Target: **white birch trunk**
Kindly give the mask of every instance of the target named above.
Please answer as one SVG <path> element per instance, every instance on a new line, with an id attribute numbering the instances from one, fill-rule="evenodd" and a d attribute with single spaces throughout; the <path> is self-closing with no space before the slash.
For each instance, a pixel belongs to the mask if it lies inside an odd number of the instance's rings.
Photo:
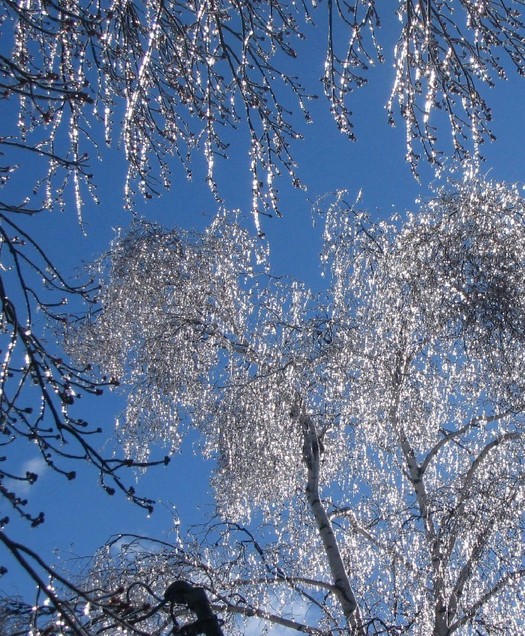
<path id="1" fill-rule="evenodd" d="M 303 456 L 308 472 L 308 478 L 306 490 L 307 500 L 315 520 L 324 548 L 328 561 L 335 589 L 344 614 L 351 633 L 356 635 L 364 633 L 361 627 L 360 615 L 356 599 L 354 595 L 331 523 L 319 495 L 320 456 L 319 441 L 315 426 L 311 418 L 303 411 L 299 418 L 304 437 Z"/>

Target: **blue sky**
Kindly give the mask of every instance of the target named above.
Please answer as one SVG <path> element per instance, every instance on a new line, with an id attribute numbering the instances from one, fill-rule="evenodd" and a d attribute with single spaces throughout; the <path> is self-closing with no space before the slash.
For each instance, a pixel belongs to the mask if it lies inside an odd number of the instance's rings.
<path id="1" fill-rule="evenodd" d="M 308 192 L 294 189 L 283 180 L 280 184 L 282 219 L 264 220 L 264 228 L 271 247 L 271 258 L 275 273 L 293 275 L 317 287 L 322 285 L 318 260 L 322 222 L 312 223 L 312 204 L 318 197 L 342 188 L 349 190 L 350 200 L 362 192 L 362 206 L 377 218 L 415 208 L 416 197 L 429 195 L 428 186 L 433 177 L 428 167 L 422 166 L 420 183 L 416 182 L 404 160 L 404 128 L 400 120 L 396 129 L 388 127 L 385 106 L 393 79 L 393 69 L 388 63 L 371 74 L 369 85 L 355 95 L 353 105 L 358 143 L 349 143 L 337 130 L 329 115 L 326 100 L 320 99 L 310 104 L 314 124 L 304 126 L 305 139 L 293 148 L 300 163 L 299 174 L 308 186 Z M 151 518 L 118 495 L 110 498 L 96 487 L 95 471 L 82 470 L 78 480 L 68 483 L 46 470 L 31 490 L 34 508 L 45 509 L 47 521 L 41 527 L 31 530 L 13 520 L 8 529 L 11 536 L 22 539 L 48 559 L 57 561 L 88 556 L 113 533 L 130 532 L 158 535 L 170 529 L 174 505 L 184 524 L 197 521 L 210 511 L 212 502 L 208 487 L 209 464 L 195 459 L 189 440 L 167 468 L 155 468 L 142 478 L 138 487 L 143 494 L 164 500 Z M 122 209 L 124 164 L 118 150 L 107 150 L 103 163 L 93 167 L 99 186 L 101 205 L 85 204 L 83 230 L 73 210 L 46 213 L 28 222 L 27 229 L 41 238 L 42 244 L 64 271 L 73 271 L 105 250 L 118 227 L 127 227 L 131 215 Z M 484 149 L 487 159 L 483 168 L 493 179 L 525 183 L 525 82 L 512 75 L 508 83 L 499 83 L 487 95 L 494 112 L 494 128 L 498 141 Z M 203 228 L 215 214 L 217 206 L 205 183 L 205 167 L 201 158 L 195 157 L 193 182 L 188 183 L 179 165 L 173 163 L 173 188 L 159 199 L 140 204 L 139 213 L 164 225 Z M 247 159 L 243 150 L 244 142 L 236 140 L 229 161 L 217 162 L 217 178 L 227 208 L 239 208 L 246 212 L 246 222 L 253 227 L 249 212 L 251 196 Z M 83 400 L 82 407 L 92 423 L 101 422 L 107 437 L 111 436 L 112 421 L 122 407 L 122 398 L 113 395 Z M 298 61 L 316 79 L 322 75 L 322 56 L 315 57 L 320 42 L 315 41 L 306 61 Z M 14 574 L 0 581 L 0 588 L 8 593 L 27 592 L 27 580 Z M 38 461 L 34 456 L 22 455 L 19 464 Z M 6 100 L 1 106 L 0 121 L 5 110 L 14 106 Z M 6 512 L 0 502 L 0 517 Z M 445 142 L 447 129 L 440 131 Z"/>

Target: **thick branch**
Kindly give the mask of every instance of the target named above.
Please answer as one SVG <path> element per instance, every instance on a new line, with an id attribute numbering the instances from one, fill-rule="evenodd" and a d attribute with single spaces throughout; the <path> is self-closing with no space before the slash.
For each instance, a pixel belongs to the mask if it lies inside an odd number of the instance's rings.
<path id="1" fill-rule="evenodd" d="M 234 605 L 221 598 L 222 604 L 210 604 L 213 610 L 219 612 L 229 611 L 233 614 L 238 614 L 247 617 L 256 617 L 277 625 L 280 625 L 286 628 L 293 629 L 301 633 L 309 634 L 313 636 L 323 636 L 324 632 L 322 630 L 291 620 L 261 609 L 247 606 L 238 605 Z"/>
<path id="2" fill-rule="evenodd" d="M 463 617 L 451 625 L 448 632 L 451 634 L 468 623 L 472 619 L 475 617 L 480 608 L 488 602 L 492 598 L 505 588 L 508 583 L 514 580 L 518 580 L 525 576 L 525 568 L 514 572 L 509 572 L 501 579 L 489 590 L 478 599 L 465 613 Z"/>
<path id="3" fill-rule="evenodd" d="M 524 434 L 520 432 L 508 432 L 497 437 L 485 445 L 472 463 L 464 479 L 461 489 L 461 497 L 455 512 L 456 516 L 460 515 L 466 503 L 471 495 L 471 487 L 475 476 L 479 468 L 492 449 L 509 440 L 519 439 Z M 457 524 L 455 529 L 451 533 L 448 543 L 447 552 L 447 558 L 452 553 L 460 532 L 461 525 Z"/>
<path id="4" fill-rule="evenodd" d="M 447 431 L 442 429 L 443 436 L 431 449 L 426 456 L 421 465 L 421 472 L 424 473 L 432 460 L 439 452 L 443 446 L 449 442 L 454 440 L 471 430 L 471 429 L 478 428 L 483 425 L 498 421 L 512 414 L 511 410 L 490 416 L 478 416 L 474 417 L 468 422 L 458 429 L 454 431 Z"/>
<path id="5" fill-rule="evenodd" d="M 308 471 L 308 480 L 306 490 L 308 504 L 315 519 L 328 561 L 335 589 L 345 616 L 354 633 L 361 633 L 357 602 L 350 584 L 349 579 L 330 520 L 320 499 L 319 490 L 320 460 L 320 452 L 318 436 L 313 422 L 303 409 L 299 419 L 304 435 L 303 457 Z"/>
<path id="6" fill-rule="evenodd" d="M 343 518 L 348 520 L 353 530 L 368 541 L 374 546 L 387 554 L 393 559 L 403 564 L 406 569 L 411 572 L 414 576 L 418 574 L 418 570 L 415 564 L 404 556 L 400 551 L 396 550 L 395 546 L 386 544 L 381 541 L 366 528 L 361 525 L 353 511 L 349 508 L 336 509 L 329 514 L 329 519 Z"/>
<path id="7" fill-rule="evenodd" d="M 407 467 L 407 476 L 413 486 L 419 511 L 424 524 L 433 576 L 435 622 L 434 635 L 440 636 L 447 633 L 445 595 L 444 564 L 442 551 L 430 509 L 429 500 L 424 479 L 424 472 L 418 462 L 413 448 L 406 434 L 402 423 L 399 418 L 399 405 L 401 398 L 402 382 L 408 366 L 408 360 L 400 361 L 394 377 L 394 398 L 390 410 L 389 417 L 393 427 L 396 432 Z"/>

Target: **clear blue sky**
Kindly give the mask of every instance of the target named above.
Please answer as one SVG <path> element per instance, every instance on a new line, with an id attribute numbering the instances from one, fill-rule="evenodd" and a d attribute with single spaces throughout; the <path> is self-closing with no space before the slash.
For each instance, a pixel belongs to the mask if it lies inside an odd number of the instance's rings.
<path id="1" fill-rule="evenodd" d="M 385 106 L 394 72 L 389 64 L 371 73 L 370 84 L 355 95 L 354 106 L 358 143 L 351 143 L 339 134 L 330 118 L 325 100 L 321 98 L 310 106 L 314 124 L 304 126 L 305 140 L 297 143 L 294 150 L 300 162 L 299 174 L 310 189 L 305 194 L 281 182 L 281 207 L 285 218 L 264 222 L 276 273 L 293 275 L 315 286 L 320 285 L 318 254 L 322 224 L 312 225 L 311 203 L 319 196 L 345 187 L 353 198 L 361 190 L 363 194 L 362 206 L 378 217 L 415 208 L 415 197 L 427 195 L 431 172 L 423 166 L 421 184 L 415 181 L 404 161 L 404 129 L 401 121 L 395 130 L 387 126 Z M 82 470 L 79 479 L 69 484 L 46 470 L 31 490 L 34 509 L 45 509 L 47 522 L 33 531 L 13 520 L 8 533 L 22 539 L 48 559 L 53 560 L 89 555 L 113 533 L 130 532 L 159 535 L 169 529 L 172 522 L 170 504 L 175 505 L 184 523 L 195 522 L 212 508 L 207 479 L 209 466 L 193 456 L 190 442 L 167 468 L 155 468 L 141 480 L 138 489 L 141 493 L 164 501 L 151 518 L 118 495 L 110 498 L 97 488 L 95 471 Z M 73 211 L 47 213 L 28 222 L 27 228 L 42 239 L 42 244 L 65 272 L 80 267 L 106 249 L 117 227 L 126 227 L 131 216 L 122 209 L 124 165 L 118 150 L 107 151 L 103 164 L 93 166 L 98 183 L 101 205 L 97 207 L 86 201 L 84 234 Z M 487 160 L 483 169 L 494 179 L 525 183 L 525 82 L 513 75 L 508 83 L 500 83 L 487 95 L 494 112 L 494 128 L 499 141 L 484 149 Z M 188 183 L 179 165 L 173 164 L 173 189 L 161 198 L 139 205 L 140 213 L 167 226 L 204 227 L 218 209 L 206 186 L 203 162 L 196 158 L 193 183 Z M 217 163 L 217 177 L 227 207 L 245 210 L 250 225 L 250 179 L 243 141 L 239 140 L 230 160 Z M 102 423 L 106 437 L 111 435 L 112 422 L 123 403 L 117 396 L 82 401 L 83 416 L 94 424 Z M 316 79 L 321 76 L 323 60 L 316 45 L 312 46 L 305 61 L 299 56 L 299 67 Z M 15 575 L 0 581 L 0 587 L 6 592 L 27 591 L 27 581 Z M 13 106 L 5 99 L 0 106 L 0 122 L 6 108 Z M 20 456 L 21 465 L 33 458 Z M 7 512 L 0 502 L 0 517 Z M 442 130 L 443 141 L 448 130 Z"/>

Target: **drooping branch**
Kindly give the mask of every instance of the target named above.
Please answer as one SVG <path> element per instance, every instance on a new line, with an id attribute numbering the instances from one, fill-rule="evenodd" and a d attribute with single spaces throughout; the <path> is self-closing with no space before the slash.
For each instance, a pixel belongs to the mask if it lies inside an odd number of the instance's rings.
<path id="1" fill-rule="evenodd" d="M 74 365 L 44 333 L 35 328 L 35 316 L 44 316 L 49 330 L 59 331 L 72 318 L 71 312 L 92 307 L 96 288 L 91 279 L 79 284 L 69 283 L 35 238 L 11 215 L 0 213 L 0 248 L 3 270 L 0 279 L 0 322 L 3 357 L 0 369 L 0 410 L 2 414 L 0 429 L 4 446 L 12 448 L 25 442 L 39 451 L 44 465 L 71 481 L 76 478 L 75 463 L 89 464 L 98 470 L 101 486 L 110 496 L 119 490 L 137 505 L 152 511 L 153 500 L 138 495 L 133 486 L 126 485 L 121 477 L 122 469 L 167 464 L 168 459 L 152 462 L 140 462 L 129 456 L 105 457 L 97 448 L 96 440 L 102 432 L 101 427 L 91 427 L 87 421 L 71 413 L 78 399 L 84 395 L 100 397 L 107 388 L 117 386 L 114 378 L 89 378 L 90 362 Z M 24 511 L 29 499 L 18 497 L 5 482 L 0 485 L 0 495 L 34 526 L 44 522 L 44 512 L 34 515 Z M 15 481 L 33 484 L 40 475 L 30 470 L 24 475 L 11 466 L 15 453 L 2 455 L 2 481 L 8 477 Z"/>
<path id="2" fill-rule="evenodd" d="M 51 568 L 34 552 L 26 547 L 12 540 L 2 531 L 0 534 L 0 540 L 18 562 L 26 573 L 32 578 L 38 589 L 42 591 L 51 602 L 63 620 L 69 627 L 76 636 L 90 636 L 89 633 L 80 622 L 74 611 L 70 608 L 68 603 L 61 598 L 55 592 L 50 584 L 45 582 L 37 571 L 25 557 L 28 556 L 35 561 L 44 571 L 49 576 L 60 579 L 67 587 L 72 588 L 70 582 L 63 579 Z"/>
<path id="3" fill-rule="evenodd" d="M 389 56 L 380 37 L 382 24 L 397 17 L 389 8 L 380 10 L 373 0 L 349 3 L 333 0 L 313 6 L 270 1 L 237 3 L 229 0 L 169 4 L 155 0 L 142 0 L 97 7 L 82 0 L 37 3 L 29 8 L 9 0 L 3 0 L 6 17 L 1 26 L 0 87 L 4 100 L 18 101 L 20 119 L 12 141 L 35 151 L 50 152 L 47 204 L 65 205 L 62 188 L 53 183 L 55 178 L 71 181 L 77 205 L 82 206 L 80 191 L 95 193 L 84 164 L 101 150 L 99 135 L 108 144 L 124 127 L 124 153 L 130 170 L 125 184 L 127 205 L 133 205 L 136 189 L 148 199 L 171 185 L 171 154 L 179 158 L 191 179 L 191 158 L 197 148 L 204 154 L 208 168 L 207 181 L 218 200 L 222 190 L 215 181 L 215 159 L 227 156 L 236 128 L 247 134 L 249 148 L 247 160 L 253 198 L 253 211 L 267 214 L 278 207 L 276 178 L 285 173 L 295 186 L 303 187 L 297 175 L 295 143 L 302 135 L 300 120 L 311 121 L 307 103 L 318 93 L 317 78 L 303 72 L 300 45 L 315 22 L 327 33 L 322 83 L 335 123 L 344 134 L 354 140 L 354 118 L 351 107 L 352 92 L 367 83 L 371 66 L 389 59 L 394 62 L 396 76 L 388 106 L 390 122 L 396 121 L 396 103 L 407 130 L 407 158 L 415 171 L 421 156 L 415 146 L 422 146 L 424 159 L 440 165 L 443 151 L 438 148 L 438 125 L 430 120 L 434 111 L 445 111 L 458 156 L 467 156 L 472 138 L 475 146 L 490 136 L 491 109 L 484 99 L 482 87 L 506 78 L 510 66 L 522 74 L 525 58 L 522 9 L 520 0 L 476 3 L 465 0 L 455 2 L 413 1 L 400 3 L 397 12 L 400 36 Z M 59 145 L 64 151 L 54 155 Z"/>

